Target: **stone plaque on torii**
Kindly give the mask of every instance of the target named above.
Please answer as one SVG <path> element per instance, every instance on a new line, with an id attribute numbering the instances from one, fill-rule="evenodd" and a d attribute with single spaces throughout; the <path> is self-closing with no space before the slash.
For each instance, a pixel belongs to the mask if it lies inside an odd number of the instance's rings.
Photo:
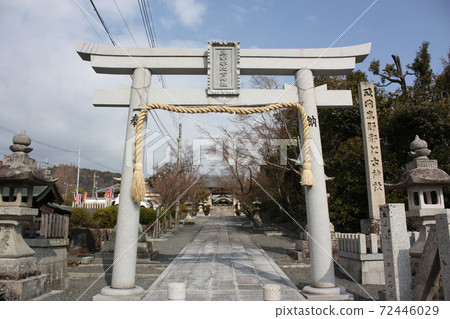
<path id="1" fill-rule="evenodd" d="M 135 130 L 132 119 L 145 106 L 152 103 L 171 104 L 179 106 L 227 106 L 246 107 L 288 102 L 300 102 L 311 120 L 309 127 L 311 146 L 318 150 L 311 160 L 314 186 L 305 186 L 308 226 L 310 242 L 312 285 L 304 287 L 302 293 L 311 300 L 347 300 L 353 298 L 341 287 L 336 286 L 332 255 L 327 196 L 323 163 L 321 156 L 321 144 L 317 108 L 332 107 L 349 107 L 353 106 L 351 90 L 327 90 L 326 85 L 314 87 L 313 75 L 344 75 L 349 73 L 370 54 L 371 43 L 346 47 L 315 49 L 240 49 L 239 42 L 221 42 L 215 41 L 208 44 L 208 49 L 142 48 L 125 48 L 76 42 L 76 50 L 82 59 L 90 62 L 96 73 L 133 75 L 132 87 L 122 86 L 116 89 L 99 89 L 94 92 L 93 105 L 101 107 L 127 107 L 129 111 L 122 172 L 121 195 L 117 224 L 116 241 L 111 286 L 105 287 L 93 300 L 139 300 L 144 291 L 141 287 L 135 285 L 136 257 L 139 216 L 139 205 L 133 202 L 130 191 L 133 172 L 133 140 Z M 151 75 L 208 75 L 208 89 L 168 89 L 150 86 Z M 275 90 L 257 89 L 239 89 L 239 75 L 294 76 L 294 85 Z"/>

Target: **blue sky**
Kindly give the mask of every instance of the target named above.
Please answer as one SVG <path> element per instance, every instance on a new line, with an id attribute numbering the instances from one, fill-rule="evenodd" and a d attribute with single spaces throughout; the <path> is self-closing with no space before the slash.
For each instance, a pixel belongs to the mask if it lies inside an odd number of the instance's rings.
<path id="1" fill-rule="evenodd" d="M 25 129 L 33 140 L 31 156 L 42 162 L 47 159 L 51 164 L 76 163 L 79 146 L 82 154 L 81 167 L 119 171 L 121 167 L 127 110 L 95 108 L 91 105 L 94 88 L 116 88 L 120 84 L 130 84 L 130 77 L 96 74 L 87 62 L 81 61 L 73 46 L 75 40 L 111 45 L 109 39 L 102 29 L 88 0 L 22 0 L 12 1 L 0 0 L 0 138 L 0 156 L 10 153 L 9 147 L 13 133 Z M 404 66 L 412 62 L 422 41 L 429 41 L 433 71 L 442 71 L 441 57 L 446 57 L 450 47 L 449 23 L 450 1 L 444 0 L 419 1 L 415 0 L 345 0 L 341 1 L 259 0 L 231 1 L 207 0 L 149 0 L 159 47 L 183 47 L 206 48 L 209 40 L 241 41 L 241 48 L 323 48 L 372 43 L 371 55 L 356 68 L 366 72 L 370 61 L 378 58 L 383 65 L 391 62 L 391 54 L 399 55 Z M 116 42 L 122 46 L 148 46 L 137 0 L 94 0 L 98 9 Z M 218 134 L 217 126 L 228 121 L 227 115 L 198 117 L 196 124 L 189 118 L 159 112 L 165 130 L 163 134 L 176 139 L 178 119 L 182 121 L 187 138 L 201 137 L 198 126 L 211 130 L 212 134 Z M 167 87 L 205 87 L 205 77 L 187 78 L 167 77 Z M 133 40 L 120 15 L 118 6 L 133 35 Z M 282 80 L 292 84 L 292 79 L 287 77 Z M 157 129 L 153 123 L 148 123 L 152 128 Z M 369 74 L 369 80 L 377 80 Z"/>

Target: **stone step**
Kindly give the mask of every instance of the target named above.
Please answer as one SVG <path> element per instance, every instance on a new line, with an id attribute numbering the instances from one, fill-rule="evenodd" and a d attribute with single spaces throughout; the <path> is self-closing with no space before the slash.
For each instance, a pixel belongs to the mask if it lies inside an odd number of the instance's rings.
<path id="1" fill-rule="evenodd" d="M 68 274 L 68 278 L 73 279 L 81 279 L 94 278 L 98 278 L 111 277 L 111 273 L 107 273 L 93 272 L 94 273 L 86 272 L 82 273 L 84 272 L 77 273 L 69 272 Z M 135 278 L 158 278 L 160 274 L 141 274 L 137 273 Z"/>
<path id="2" fill-rule="evenodd" d="M 87 256 L 69 256 L 68 261 L 68 266 L 71 267 L 75 266 L 75 267 L 79 266 L 90 265 L 96 265 L 111 264 L 113 261 L 113 253 L 104 254 L 98 251 L 95 255 Z M 141 264 L 154 264 L 159 262 L 154 262 L 159 253 L 158 250 L 154 250 L 151 254 L 146 254 L 145 256 L 138 256 L 136 261 L 138 265 Z M 141 259 L 140 257 L 145 257 Z"/>
<path id="3" fill-rule="evenodd" d="M 90 263 L 84 264 L 80 264 L 77 266 L 88 265 L 99 264 L 101 265 L 106 264 L 110 264 L 114 261 L 113 260 L 112 258 L 96 258 Z M 158 264 L 159 262 L 152 259 L 146 258 L 147 259 L 139 258 L 136 260 L 136 264 L 139 265 L 143 265 L 150 264 L 150 265 L 154 264 Z"/>
<path id="4" fill-rule="evenodd" d="M 112 263 L 101 264 L 103 263 L 94 263 L 90 264 L 81 264 L 76 267 L 70 267 L 68 268 L 69 272 L 74 269 L 78 269 L 97 268 L 105 268 L 109 267 Z M 168 263 L 159 263 L 155 263 L 141 264 L 137 264 L 136 267 L 138 269 L 159 268 L 164 268 L 168 266 Z"/>
<path id="5" fill-rule="evenodd" d="M 69 268 L 68 273 L 102 273 L 106 272 L 107 273 L 111 273 L 113 268 L 108 266 L 96 265 L 97 266 L 87 267 L 75 267 Z M 162 272 L 166 267 L 166 265 L 162 266 L 144 267 L 136 267 L 136 273 L 141 274 L 158 274 Z"/>
<path id="6" fill-rule="evenodd" d="M 31 299 L 31 301 L 61 301 L 64 293 L 64 290 L 53 290 L 47 293 Z"/>
<path id="7" fill-rule="evenodd" d="M 210 216 L 235 216 L 235 211 L 234 207 L 230 206 L 222 206 L 224 207 L 216 206 L 212 206 L 210 210 Z"/>

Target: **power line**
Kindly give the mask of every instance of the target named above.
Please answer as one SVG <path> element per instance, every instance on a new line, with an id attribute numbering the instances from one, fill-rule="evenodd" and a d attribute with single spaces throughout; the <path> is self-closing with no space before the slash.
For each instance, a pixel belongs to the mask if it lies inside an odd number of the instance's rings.
<path id="1" fill-rule="evenodd" d="M 38 144 L 43 145 L 56 150 L 68 153 L 72 153 L 75 154 L 79 152 L 75 150 L 71 150 L 67 149 L 47 143 L 34 138 L 30 137 L 32 140 L 32 142 Z M 85 155 L 82 155 L 82 158 L 93 163 L 98 165 L 111 171 L 120 171 L 117 169 L 111 168 L 104 164 L 94 160 Z M 1 125 L 0 124 L 0 129 L 1 129 L 10 133 L 14 136 L 18 133 L 8 128 Z"/>
<path id="2" fill-rule="evenodd" d="M 144 30 L 145 30 L 150 47 L 157 47 L 157 43 L 156 36 L 154 29 L 153 21 L 149 4 L 145 1 L 141 0 L 138 0 L 140 10 L 144 25 Z M 123 15 L 116 1 L 114 0 L 117 9 L 126 27 L 136 46 L 138 45 Z M 158 123 L 159 120 L 164 129 L 167 134 L 170 135 L 168 131 L 164 126 L 162 122 L 157 113 L 153 114 L 153 112 L 150 113 L 152 117 L 162 134 L 163 131 Z M 163 87 L 165 87 L 165 83 L 163 75 L 159 75 L 160 81 Z M 155 119 L 155 115 L 158 120 Z"/>
<path id="3" fill-rule="evenodd" d="M 152 17 L 150 5 L 148 1 L 142 0 L 138 0 L 139 7 L 147 39 L 148 43 L 150 47 L 155 48 L 158 46 L 155 30 Z M 150 111 L 151 116 L 162 133 L 163 131 L 157 122 L 159 121 L 167 134 L 170 135 L 169 131 L 165 127 L 159 116 L 156 112 Z M 158 75 L 162 88 L 166 88 L 165 79 L 162 75 Z M 176 150 L 169 144 L 173 151 Z M 155 115 L 158 120 L 155 119 Z"/>
<path id="4" fill-rule="evenodd" d="M 113 45 L 115 46 L 117 45 L 112 36 L 105 23 L 96 7 L 93 1 L 94 0 L 90 0 L 90 2 L 92 5 L 101 23 L 102 24 L 105 31 L 109 37 Z"/>
<path id="5" fill-rule="evenodd" d="M 114 0 L 114 2 L 118 11 L 130 35 L 131 36 L 136 47 L 138 46 L 136 41 L 126 21 L 117 3 L 116 4 L 116 0 Z"/>
<path id="6" fill-rule="evenodd" d="M 148 18 L 148 14 L 149 4 L 148 6 L 142 1 L 142 7 L 141 14 L 143 14 L 144 22 L 144 26 L 146 33 L 150 31 L 151 36 L 154 40 L 149 42 L 156 46 L 156 40 L 153 35 L 151 27 L 145 27 L 150 25 L 150 19 Z M 94 3 L 93 0 L 90 0 L 90 4 L 91 3 L 102 25 L 105 32 L 106 32 L 114 46 L 119 46 L 114 40 L 111 33 L 107 27 L 105 22 L 101 16 Z M 167 132 L 165 133 L 170 136 L 169 132 L 164 126 L 161 120 L 157 114 L 153 114 L 151 111 L 150 113 L 161 133 Z M 116 6 L 122 18 L 134 41 L 135 40 L 120 10 L 116 2 Z M 164 86 L 164 80 L 160 75 L 160 81 Z M 174 147 L 168 143 L 172 150 L 175 151 Z M 76 0 L 72 0 L 79 6 L 80 6 Z M 163 126 L 164 130 L 160 127 Z M 141 8 L 141 3 L 139 3 L 139 4 Z M 158 122 L 159 119 L 160 125 Z M 145 4 L 145 9 L 144 7 Z M 156 115 L 156 119 L 155 116 Z"/>
<path id="7" fill-rule="evenodd" d="M 158 128 L 162 134 L 164 134 L 163 130 L 161 128 L 158 123 L 158 122 L 155 118 L 154 114 L 156 115 L 161 123 L 161 124 L 164 128 L 167 134 L 167 135 L 171 136 L 170 135 L 167 129 L 163 126 L 162 122 L 159 118 L 156 112 L 153 112 L 153 110 L 150 110 L 149 112 Z M 167 139 L 165 140 L 169 143 L 168 144 L 172 151 L 176 153 L 174 146 L 172 146 Z"/>
<path id="8" fill-rule="evenodd" d="M 72 3 L 78 10 L 78 13 L 86 24 L 87 24 L 91 31 L 93 32 L 100 43 L 103 43 L 103 41 L 100 36 L 96 29 L 92 24 L 88 16 L 85 11 L 80 5 L 77 1 L 73 0 Z"/>
<path id="9" fill-rule="evenodd" d="M 101 167 L 108 169 L 110 171 L 115 172 L 113 171 L 119 172 L 120 170 L 112 168 L 107 166 L 103 163 L 98 162 L 90 158 L 85 155 L 81 155 L 82 158 L 91 162 L 100 166 Z"/>
<path id="10" fill-rule="evenodd" d="M 60 151 L 67 152 L 74 152 L 74 151 L 66 149 L 56 146 L 43 142 L 33 138 L 32 141 L 38 144 L 39 144 L 50 147 L 56 149 Z M 19 134 L 17 132 L 5 127 L 1 125 L 0 124 L 0 129 L 1 129 L 10 133 L 13 135 Z"/>
<path id="11" fill-rule="evenodd" d="M 149 43 L 151 47 L 156 47 L 157 43 L 156 42 L 156 38 L 152 29 L 150 20 L 149 15 L 149 9 L 150 11 L 149 4 L 148 6 L 144 0 L 140 0 L 139 3 L 141 14 L 143 18 L 144 24 L 144 28 L 147 35 L 148 40 L 150 37 Z M 93 0 L 90 1 L 96 13 L 102 24 L 105 31 L 108 35 L 110 39 L 114 46 L 117 46 L 117 44 L 114 40 L 99 12 L 95 6 Z M 162 133 L 165 132 L 160 128 L 162 126 L 167 134 L 170 135 L 168 131 L 164 126 L 161 120 L 158 115 L 158 114 L 153 115 L 151 111 L 151 115 L 155 123 Z M 137 45 L 135 40 L 115 0 L 114 1 L 119 12 L 132 38 L 136 45 Z M 164 79 L 160 75 L 160 81 L 164 88 Z M 169 145 L 174 152 L 175 149 L 169 143 Z M 155 118 L 155 115 L 161 124 L 160 126 L 158 122 Z"/>
<path id="12" fill-rule="evenodd" d="M 152 41 L 150 37 L 151 35 L 154 39 L 154 44 L 157 45 L 156 32 L 153 32 L 154 28 L 150 5 L 144 3 L 143 0 L 138 0 L 139 5 L 144 24 L 144 28 L 148 37 L 148 41 L 151 45 Z M 77 1 L 78 0 L 73 0 L 77 5 L 79 9 L 84 14 L 88 16 L 101 28 L 103 27 L 90 15 L 86 11 Z M 165 79 L 163 75 L 157 75 L 160 79 L 161 84 L 157 84 L 164 88 L 165 86 Z M 164 133 L 154 116 L 153 111 L 149 111 L 161 133 Z M 156 116 L 160 122 L 167 134 L 170 135 L 170 134 L 163 124 L 156 112 Z M 178 113 L 178 123 L 181 123 L 181 118 L 186 115 Z M 177 127 L 174 123 L 173 119 L 173 115 L 174 114 L 170 113 L 174 127 L 177 131 Z M 194 121 L 199 128 L 203 127 L 193 118 L 189 115 Z M 128 29 L 128 27 L 122 14 L 119 8 L 118 8 L 124 22 Z M 209 123 L 203 123 L 214 127 L 218 127 Z M 115 44 L 117 45 L 126 51 L 125 49 L 120 46 L 121 45 Z M 147 32 L 150 31 L 150 34 Z M 130 31 L 131 36 L 133 37 L 131 33 Z"/>
<path id="13" fill-rule="evenodd" d="M 138 0 L 139 7 L 147 39 L 148 43 L 150 47 L 154 48 L 158 47 L 155 28 L 154 27 L 150 6 L 148 2 L 149 1 L 142 0 Z M 164 89 L 166 87 L 165 80 L 164 76 L 160 75 L 158 75 L 161 85 Z"/>
<path id="14" fill-rule="evenodd" d="M 150 47 L 156 47 L 156 45 L 155 41 L 151 27 L 147 10 L 146 2 L 142 0 L 138 0 L 139 7 L 144 26 L 144 29 L 147 37 L 148 43 Z"/>
<path id="15" fill-rule="evenodd" d="M 154 31 L 153 19 L 152 18 L 150 6 L 148 2 L 143 0 L 138 0 L 139 5 L 142 19 L 143 19 L 144 29 L 146 33 L 147 39 L 150 47 L 157 47 L 157 43 L 156 34 Z M 94 0 L 89 0 L 94 9 L 102 25 L 98 24 L 100 28 L 104 29 L 114 46 L 118 46 L 117 42 L 113 38 L 105 22 L 101 16 L 93 1 Z M 162 134 L 166 134 L 171 136 L 168 130 L 164 125 L 158 114 L 152 110 L 149 112 L 153 119 L 156 125 Z M 119 13 L 135 44 L 137 44 L 127 23 L 119 7 L 115 1 L 114 1 Z M 165 88 L 165 80 L 162 75 L 158 75 L 162 87 Z M 170 144 L 168 139 L 166 137 L 166 140 L 173 151 L 176 153 L 174 146 Z M 79 6 L 80 11 L 82 9 L 76 0 L 72 0 Z M 85 14 L 86 14 L 85 10 L 83 9 Z"/>

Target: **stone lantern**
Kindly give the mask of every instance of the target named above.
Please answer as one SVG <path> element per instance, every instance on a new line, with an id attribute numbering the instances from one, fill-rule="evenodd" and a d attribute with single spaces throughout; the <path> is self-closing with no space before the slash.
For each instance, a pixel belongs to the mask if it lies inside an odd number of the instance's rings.
<path id="1" fill-rule="evenodd" d="M 29 157 L 28 153 L 33 149 L 29 147 L 31 140 L 24 131 L 13 137 L 13 144 L 10 148 L 13 154 L 4 156 L 3 164 L 0 168 L 0 285 L 6 286 L 6 299 L 11 300 L 29 300 L 45 292 L 49 275 L 41 275 L 38 269 L 34 251 L 27 245 L 22 236 L 23 225 L 32 219 L 32 217 L 38 215 L 38 209 L 32 207 L 34 186 L 47 186 L 55 181 L 47 179 L 36 167 L 35 160 Z"/>
<path id="2" fill-rule="evenodd" d="M 427 157 L 431 152 L 428 148 L 427 142 L 422 140 L 416 135 L 415 139 L 410 145 L 410 151 L 408 154 L 414 159 L 406 165 L 406 171 L 398 184 L 386 184 L 386 188 L 397 189 L 406 189 L 408 197 L 408 211 L 406 211 L 406 216 L 411 219 L 420 232 L 418 240 L 413 245 L 410 249 L 410 253 L 413 263 L 417 263 L 423 251 L 430 227 L 435 224 L 435 215 L 441 213 L 445 208 L 444 204 L 443 187 L 450 185 L 450 176 L 445 172 L 438 168 L 438 164 L 437 160 L 432 160 Z"/>
<path id="3" fill-rule="evenodd" d="M 183 222 L 183 224 L 194 224 L 195 222 L 191 214 L 193 205 L 192 202 L 186 202 L 187 210 L 187 214 Z"/>
<path id="4" fill-rule="evenodd" d="M 255 222 L 258 226 L 261 225 L 262 225 L 262 221 L 259 215 L 260 207 L 260 206 L 262 203 L 256 198 L 252 203 L 254 207 L 253 210 L 254 210 L 254 214 L 253 218 Z"/>
<path id="5" fill-rule="evenodd" d="M 202 201 L 197 205 L 199 205 L 199 209 L 196 216 L 205 216 L 204 211 L 204 202 Z"/>

